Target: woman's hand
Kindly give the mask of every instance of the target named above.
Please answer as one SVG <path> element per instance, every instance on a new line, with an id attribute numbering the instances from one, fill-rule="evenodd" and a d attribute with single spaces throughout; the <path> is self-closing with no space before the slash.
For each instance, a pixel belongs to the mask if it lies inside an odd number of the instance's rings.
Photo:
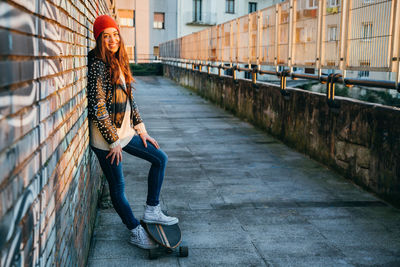
<path id="1" fill-rule="evenodd" d="M 140 138 L 141 138 L 146 149 L 147 147 L 147 141 L 148 141 L 154 145 L 158 150 L 159 148 L 159 146 L 156 140 L 148 135 L 147 133 L 142 133 L 144 134 L 140 134 Z"/>
<path id="2" fill-rule="evenodd" d="M 115 159 L 116 161 L 117 167 L 122 160 L 122 149 L 121 145 L 119 145 L 114 148 L 111 148 L 110 151 L 106 157 L 106 159 L 110 157 L 111 155 L 111 163 L 112 165 Z"/>

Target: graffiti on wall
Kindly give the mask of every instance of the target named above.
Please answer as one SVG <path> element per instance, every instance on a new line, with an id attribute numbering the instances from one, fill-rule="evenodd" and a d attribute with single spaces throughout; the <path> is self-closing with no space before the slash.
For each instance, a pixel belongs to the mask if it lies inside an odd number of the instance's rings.
<path id="1" fill-rule="evenodd" d="M 13 207 L 11 211 L 7 213 L 7 215 L 2 218 L 0 225 L 0 248 L 3 248 L 2 251 L 1 266 L 22 266 L 24 262 L 37 262 L 38 259 L 39 229 L 38 225 L 40 216 L 40 203 L 35 197 L 38 193 L 33 191 L 35 190 L 31 185 L 24 193 Z M 26 242 L 23 251 L 21 247 L 23 239 L 27 239 L 30 241 Z M 22 227 L 20 223 L 23 218 L 25 222 Z M 27 255 L 23 252 L 28 252 Z"/>
<path id="2" fill-rule="evenodd" d="M 0 266 L 31 266 L 46 262 L 49 252 L 44 251 L 53 246 L 51 238 L 46 232 L 49 223 L 46 212 L 54 208 L 54 199 L 47 200 L 46 184 L 61 155 L 54 156 L 54 163 L 49 164 L 50 156 L 43 147 L 52 142 L 51 136 L 70 110 L 61 107 L 73 97 L 70 91 L 80 90 L 84 87 L 83 83 L 70 85 L 85 76 L 84 70 L 76 71 L 75 68 L 82 66 L 86 59 L 80 56 L 81 51 L 88 52 L 88 48 L 83 48 L 77 44 L 89 46 L 91 33 L 88 28 L 92 24 L 85 18 L 86 37 L 79 35 L 81 26 L 67 16 L 77 17 L 78 9 L 71 9 L 72 14 L 63 13 L 52 1 L 37 0 L 33 2 L 29 1 L 11 0 L 0 2 L 0 55 L 4 59 L 0 64 L 2 72 L 0 78 L 0 200 Z M 62 143 L 62 139 L 52 146 L 56 147 Z M 30 134 L 34 140 L 25 140 Z M 70 1 L 61 1 L 65 3 L 71 4 Z M 13 193 L 14 187 L 19 189 Z"/>

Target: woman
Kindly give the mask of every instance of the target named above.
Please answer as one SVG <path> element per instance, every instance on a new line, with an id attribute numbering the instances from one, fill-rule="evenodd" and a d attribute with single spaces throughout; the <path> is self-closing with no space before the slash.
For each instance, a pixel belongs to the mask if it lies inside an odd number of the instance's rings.
<path id="1" fill-rule="evenodd" d="M 103 15 L 96 18 L 94 25 L 94 34 L 96 41 L 96 48 L 89 52 L 88 93 L 88 110 L 90 137 L 90 145 L 97 157 L 108 182 L 113 205 L 125 225 L 131 232 L 130 242 L 142 248 L 150 249 L 157 246 L 149 237 L 138 221 L 134 216 L 124 193 L 124 178 L 122 170 L 122 150 L 132 155 L 146 160 L 152 163 L 148 176 L 148 191 L 145 211 L 143 218 L 145 222 L 169 225 L 178 223 L 178 218 L 170 217 L 162 213 L 159 203 L 160 191 L 164 176 L 168 156 L 159 148 L 157 141 L 148 135 L 144 124 L 139 114 L 133 95 L 133 85 L 134 80 L 130 72 L 127 54 L 117 24 L 110 16 Z"/>

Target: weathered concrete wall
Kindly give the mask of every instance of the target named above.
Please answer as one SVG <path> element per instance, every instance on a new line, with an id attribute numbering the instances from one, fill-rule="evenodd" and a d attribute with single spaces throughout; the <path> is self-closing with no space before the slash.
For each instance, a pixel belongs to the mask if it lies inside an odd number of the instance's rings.
<path id="1" fill-rule="evenodd" d="M 87 0 L 11 0 L 0 2 L 0 186 L 0 266 L 83 266 L 86 261 L 96 213 L 97 200 L 102 182 L 99 178 L 97 163 L 88 148 L 88 134 L 86 89 L 87 53 L 95 44 L 91 30 L 97 12 L 108 13 L 108 0 L 91 1 Z"/>
<path id="2" fill-rule="evenodd" d="M 333 168 L 345 176 L 396 205 L 400 205 L 400 109 L 368 103 L 339 97 L 335 98 L 340 105 L 340 109 L 334 110 L 329 108 L 324 94 L 319 94 L 299 89 L 287 89 L 291 96 L 286 100 L 281 94 L 278 86 L 267 84 L 258 84 L 256 88 L 247 80 L 239 80 L 236 84 L 231 77 L 220 77 L 216 75 L 196 72 L 169 65 L 164 65 L 164 75 L 185 86 L 192 88 L 202 96 L 215 102 L 222 107 L 264 129 L 290 146 Z"/>

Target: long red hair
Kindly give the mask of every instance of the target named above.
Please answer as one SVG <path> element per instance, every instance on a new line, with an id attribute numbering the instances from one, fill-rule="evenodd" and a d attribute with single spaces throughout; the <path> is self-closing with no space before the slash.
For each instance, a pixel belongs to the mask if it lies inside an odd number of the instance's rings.
<path id="1" fill-rule="evenodd" d="M 135 81 L 130 71 L 129 64 L 129 59 L 125 47 L 124 42 L 120 34 L 120 39 L 119 48 L 117 52 L 113 54 L 107 50 L 104 44 L 103 37 L 103 31 L 96 40 L 95 55 L 102 60 L 107 63 L 110 67 L 110 71 L 111 79 L 113 84 L 120 83 L 120 68 L 124 75 L 126 83 L 130 84 Z"/>

